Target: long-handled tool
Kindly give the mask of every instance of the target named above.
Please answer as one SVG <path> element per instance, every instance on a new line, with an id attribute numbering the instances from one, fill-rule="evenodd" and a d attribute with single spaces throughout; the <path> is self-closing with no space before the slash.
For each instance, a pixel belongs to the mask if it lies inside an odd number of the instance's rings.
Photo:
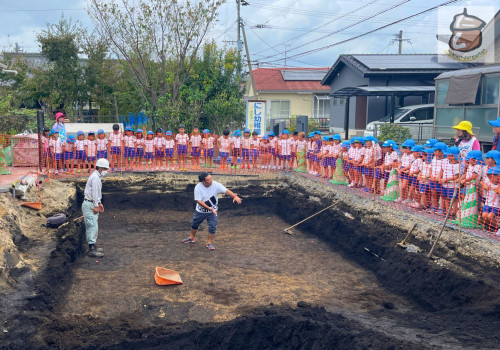
<path id="1" fill-rule="evenodd" d="M 285 229 L 284 228 L 284 232 L 290 235 L 291 235 L 294 233 L 290 230 L 293 228 L 304 222 L 317 215 L 327 210 L 335 205 L 336 204 L 333 204 L 329 206 L 314 214 L 297 223 L 296 224 Z"/>
<path id="2" fill-rule="evenodd" d="M 411 235 L 414 229 L 415 229 L 417 225 L 415 222 L 412 227 L 409 230 L 407 234 L 401 242 L 400 242 L 396 244 L 402 248 L 407 248 L 406 242 Z"/>
<path id="3" fill-rule="evenodd" d="M 435 240 L 427 256 L 428 258 L 433 259 L 437 259 L 437 257 L 433 256 L 433 252 L 437 243 L 439 240 L 450 215 L 451 209 L 452 211 L 453 206 L 457 193 L 457 189 L 455 189 L 453 195 L 453 197 L 450 202 L 448 211 L 446 215 L 445 219 L 436 239 Z"/>

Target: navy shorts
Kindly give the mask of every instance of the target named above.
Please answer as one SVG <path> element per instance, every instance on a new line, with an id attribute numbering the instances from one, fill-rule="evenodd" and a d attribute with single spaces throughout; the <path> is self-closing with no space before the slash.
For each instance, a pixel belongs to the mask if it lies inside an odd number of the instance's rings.
<path id="1" fill-rule="evenodd" d="M 146 152 L 144 158 L 147 159 L 153 159 L 153 152 Z"/>
<path id="2" fill-rule="evenodd" d="M 271 148 L 271 154 L 274 156 L 276 156 L 277 153 L 275 148 Z"/>
<path id="3" fill-rule="evenodd" d="M 135 158 L 135 148 L 129 147 L 125 147 L 124 150 L 124 157 L 128 157 Z"/>
<path id="4" fill-rule="evenodd" d="M 223 158 L 228 158 L 229 156 L 229 152 L 219 152 L 220 157 Z"/>
<path id="5" fill-rule="evenodd" d="M 253 156 L 254 158 L 258 158 L 260 155 L 260 153 L 258 149 L 254 149 L 253 152 Z"/>
<path id="6" fill-rule="evenodd" d="M 55 153 L 55 160 L 63 160 L 64 156 L 63 153 Z"/>
<path id="7" fill-rule="evenodd" d="M 442 189 L 442 187 L 440 183 L 434 181 L 430 181 L 429 183 L 429 187 L 431 191 L 434 191 L 440 193 Z"/>
<path id="8" fill-rule="evenodd" d="M 242 151 L 242 157 L 245 158 L 250 158 L 251 150 L 252 149 L 247 149 L 243 148 Z"/>
<path id="9" fill-rule="evenodd" d="M 74 155 L 73 152 L 64 152 L 64 159 L 67 160 L 74 159 Z"/>
<path id="10" fill-rule="evenodd" d="M 210 234 L 215 234 L 217 226 L 218 216 L 211 212 L 203 213 L 199 212 L 195 210 L 192 221 L 191 225 L 192 229 L 193 229 L 197 230 L 202 222 L 206 219 L 207 221 L 208 226 L 208 230 Z"/>
<path id="11" fill-rule="evenodd" d="M 407 172 L 402 172 L 399 174 L 399 178 L 402 180 L 408 180 L 409 178 L 409 176 Z"/>
<path id="12" fill-rule="evenodd" d="M 420 183 L 419 186 L 419 191 L 422 195 L 423 194 L 429 193 L 430 189 L 430 186 L 428 184 L 424 184 Z"/>
<path id="13" fill-rule="evenodd" d="M 306 159 L 311 160 L 312 160 L 313 156 L 313 153 L 310 151 L 309 150 L 306 154 Z"/>
<path id="14" fill-rule="evenodd" d="M 191 153 L 192 157 L 200 157 L 201 155 L 201 151 L 200 147 L 192 147 Z"/>
<path id="15" fill-rule="evenodd" d="M 281 159 L 289 161 L 291 160 L 291 155 L 283 155 L 282 154 Z"/>
<path id="16" fill-rule="evenodd" d="M 167 148 L 165 151 L 166 157 L 173 157 L 174 153 L 174 148 Z"/>
<path id="17" fill-rule="evenodd" d="M 76 159 L 79 160 L 84 160 L 86 159 L 86 155 L 85 150 L 77 150 L 76 153 Z"/>
<path id="18" fill-rule="evenodd" d="M 233 157 L 237 157 L 241 156 L 241 149 L 239 148 L 234 148 L 232 151 L 232 155 Z"/>
<path id="19" fill-rule="evenodd" d="M 178 145 L 177 149 L 178 153 L 178 155 L 186 155 L 187 153 L 187 145 Z"/>
<path id="20" fill-rule="evenodd" d="M 94 156 L 89 156 L 88 158 L 87 156 L 87 161 L 92 162 L 96 160 L 96 157 Z"/>
<path id="21" fill-rule="evenodd" d="M 365 166 L 361 168 L 363 169 L 362 172 L 363 174 L 369 176 L 373 176 L 374 172 L 374 169 L 371 167 Z"/>
<path id="22" fill-rule="evenodd" d="M 165 156 L 165 152 L 164 154 L 163 150 L 155 150 L 155 158 L 164 158 Z"/>
<path id="23" fill-rule="evenodd" d="M 111 148 L 111 152 L 112 156 L 114 154 L 119 154 L 117 155 L 121 154 L 121 147 L 117 146 L 112 146 Z"/>
<path id="24" fill-rule="evenodd" d="M 483 206 L 483 213 L 494 213 L 496 215 L 500 214 L 499 213 L 500 208 L 496 207 L 488 206 L 484 205 L 486 206 Z"/>
<path id="25" fill-rule="evenodd" d="M 416 176 L 409 176 L 408 179 L 409 179 L 409 183 L 411 187 L 417 187 L 418 185 L 418 181 Z"/>
<path id="26" fill-rule="evenodd" d="M 107 151 L 105 150 L 103 151 L 97 151 L 97 158 L 103 158 L 107 159 L 108 155 L 107 156 Z"/>
<path id="27" fill-rule="evenodd" d="M 454 195 L 455 188 L 452 188 L 442 187 L 441 192 L 442 197 L 445 197 L 450 199 L 453 198 L 453 193 Z"/>
<path id="28" fill-rule="evenodd" d="M 136 157 L 140 158 L 144 156 L 144 149 L 142 148 L 137 148 L 136 153 Z"/>
<path id="29" fill-rule="evenodd" d="M 212 148 L 208 149 L 205 152 L 205 156 L 211 158 L 214 156 L 214 149 Z"/>

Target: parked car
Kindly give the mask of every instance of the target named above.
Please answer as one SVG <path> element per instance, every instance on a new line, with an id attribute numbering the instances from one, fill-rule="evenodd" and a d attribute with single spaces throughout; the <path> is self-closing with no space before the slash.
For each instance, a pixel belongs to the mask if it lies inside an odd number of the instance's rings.
<path id="1" fill-rule="evenodd" d="M 417 126 L 423 124 L 427 124 L 432 125 L 434 117 L 434 104 L 422 104 L 420 105 L 415 105 L 400 107 L 395 110 L 394 121 L 395 124 L 405 124 L 404 126 L 409 128 L 412 135 L 415 133 L 422 133 L 422 129 Z M 374 136 L 375 128 L 376 124 L 390 123 L 390 114 L 380 120 L 368 123 L 364 135 L 365 137 L 370 135 Z M 425 133 L 432 133 L 432 129 L 430 126 Z M 410 124 L 416 124 L 413 128 Z"/>

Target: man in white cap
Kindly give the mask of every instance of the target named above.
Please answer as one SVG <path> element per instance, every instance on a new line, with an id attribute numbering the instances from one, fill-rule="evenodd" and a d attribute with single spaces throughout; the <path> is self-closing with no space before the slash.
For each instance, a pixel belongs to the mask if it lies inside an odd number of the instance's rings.
<path id="1" fill-rule="evenodd" d="M 86 237 L 89 248 L 88 253 L 89 257 L 100 257 L 104 256 L 102 248 L 96 248 L 95 244 L 98 236 L 98 222 L 99 212 L 103 212 L 104 208 L 101 202 L 102 196 L 101 194 L 102 186 L 101 178 L 106 175 L 110 165 L 108 160 L 104 158 L 99 158 L 96 163 L 95 170 L 88 179 L 84 192 L 84 200 L 82 204 L 82 210 L 85 222 L 86 230 Z"/>

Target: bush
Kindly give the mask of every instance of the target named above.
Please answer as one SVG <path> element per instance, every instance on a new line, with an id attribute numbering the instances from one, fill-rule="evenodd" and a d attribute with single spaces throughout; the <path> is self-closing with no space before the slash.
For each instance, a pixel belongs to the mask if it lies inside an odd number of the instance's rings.
<path id="1" fill-rule="evenodd" d="M 379 130 L 378 139 L 382 141 L 389 139 L 393 140 L 400 144 L 406 139 L 411 138 L 411 134 L 408 128 L 395 124 L 385 124 L 379 126 Z"/>

